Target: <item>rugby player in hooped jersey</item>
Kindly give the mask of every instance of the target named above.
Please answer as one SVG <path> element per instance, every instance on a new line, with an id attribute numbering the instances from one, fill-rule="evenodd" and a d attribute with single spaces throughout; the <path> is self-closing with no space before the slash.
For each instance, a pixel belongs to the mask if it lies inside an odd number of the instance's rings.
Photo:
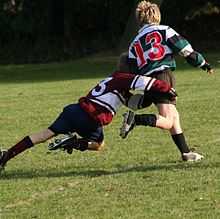
<path id="1" fill-rule="evenodd" d="M 3 151 L 0 151 L 0 170 L 3 169 L 7 162 L 14 157 L 29 148 L 35 145 L 46 141 L 56 135 L 61 134 L 76 133 L 82 137 L 71 134 L 67 136 L 51 145 L 49 145 L 49 150 L 55 150 L 61 148 L 65 150 L 69 153 L 74 149 L 82 151 L 89 150 L 98 150 L 103 146 L 104 142 L 103 126 L 109 124 L 112 120 L 118 109 L 122 104 L 129 105 L 132 95 L 129 91 L 142 91 L 146 93 L 150 91 L 154 93 L 157 96 L 163 96 L 171 100 L 176 98 L 176 93 L 174 89 L 164 81 L 162 81 L 145 76 L 137 75 L 129 73 L 129 67 L 127 63 L 127 55 L 121 55 L 119 63 L 119 69 L 110 76 L 103 80 L 89 92 L 87 96 L 80 98 L 78 103 L 69 105 L 64 108 L 62 113 L 58 117 L 49 127 L 37 133 L 25 137 L 19 142 L 7 150 Z M 132 104 L 134 106 L 133 101 Z"/>
<path id="2" fill-rule="evenodd" d="M 150 3 L 149 1 L 142 1 L 137 5 L 136 12 L 136 18 L 140 28 L 132 43 L 130 44 L 128 58 L 133 67 L 135 74 L 144 75 L 159 79 L 168 82 L 171 86 L 175 88 L 175 79 L 172 71 L 174 71 L 176 67 L 174 56 L 176 54 L 183 56 L 189 64 L 195 67 L 199 67 L 210 74 L 214 72 L 211 67 L 201 54 L 193 50 L 193 49 L 189 42 L 176 32 L 175 30 L 168 26 L 160 25 L 161 17 L 160 10 L 157 4 Z M 149 101 L 151 98 L 151 94 L 145 96 L 144 106 L 148 106 L 154 103 L 157 107 L 160 115 L 164 117 L 164 124 L 159 128 L 164 128 L 170 131 L 170 133 L 174 142 L 180 151 L 182 159 L 188 161 L 196 161 L 202 159 L 203 156 L 195 152 L 191 152 L 187 144 L 181 127 L 179 114 L 175 106 L 176 102 L 163 99 Z M 157 127 L 158 119 L 156 115 L 149 114 L 135 115 L 133 111 L 129 111 L 124 114 L 124 120 L 122 125 L 120 134 L 122 138 L 125 138 L 132 129 L 137 125 L 141 125 Z"/>

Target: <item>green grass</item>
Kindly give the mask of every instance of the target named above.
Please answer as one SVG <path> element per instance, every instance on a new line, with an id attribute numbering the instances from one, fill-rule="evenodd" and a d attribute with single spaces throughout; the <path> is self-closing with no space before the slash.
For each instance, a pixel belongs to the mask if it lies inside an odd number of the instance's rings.
<path id="1" fill-rule="evenodd" d="M 100 152 L 74 152 L 71 156 L 61 152 L 53 153 L 48 153 L 46 144 L 41 144 L 22 154 L 9 162 L 5 171 L 0 177 L 0 219 L 48 218 L 59 219 L 149 219 L 215 219 L 220 218 L 220 134 L 220 77 L 219 54 L 208 54 L 209 59 L 216 69 L 215 75 L 209 76 L 202 71 L 189 67 L 182 61 L 178 62 L 178 70 L 176 71 L 177 89 L 179 96 L 177 107 L 180 113 L 185 134 L 190 145 L 205 156 L 204 161 L 197 163 L 187 163 L 181 162 L 178 150 L 172 142 L 167 132 L 151 128 L 141 127 L 136 128 L 125 141 L 119 138 L 118 131 L 125 107 L 119 111 L 112 124 L 105 128 L 105 135 L 106 148 Z M 98 81 L 113 71 L 116 61 L 115 57 L 100 57 L 59 64 L 4 66 L 0 66 L 0 121 L 1 125 L 0 132 L 2 147 L 7 148 L 25 136 L 48 126 L 56 117 L 65 105 L 77 101 L 78 97 L 86 94 L 89 89 Z M 156 112 L 154 107 L 140 112 Z"/>

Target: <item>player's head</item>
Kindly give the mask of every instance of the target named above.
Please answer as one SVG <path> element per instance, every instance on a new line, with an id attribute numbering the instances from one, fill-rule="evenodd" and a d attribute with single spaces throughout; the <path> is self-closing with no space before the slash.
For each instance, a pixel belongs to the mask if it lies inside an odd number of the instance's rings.
<path id="1" fill-rule="evenodd" d="M 130 67 L 128 61 L 128 54 L 129 53 L 125 52 L 121 54 L 119 58 L 117 66 L 117 70 L 123 72 L 130 72 Z"/>
<path id="2" fill-rule="evenodd" d="M 139 25 L 142 26 L 146 24 L 160 24 L 161 19 L 161 15 L 160 10 L 157 4 L 155 4 L 145 0 L 139 2 L 136 8 L 136 18 Z"/>

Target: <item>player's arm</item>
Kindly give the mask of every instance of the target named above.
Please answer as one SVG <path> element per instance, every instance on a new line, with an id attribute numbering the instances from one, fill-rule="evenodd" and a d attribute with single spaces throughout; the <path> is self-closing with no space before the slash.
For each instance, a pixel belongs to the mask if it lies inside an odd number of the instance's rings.
<path id="1" fill-rule="evenodd" d="M 128 61 L 130 72 L 134 74 L 138 74 L 137 60 L 132 58 L 128 58 Z"/>
<path id="2" fill-rule="evenodd" d="M 195 67 L 199 67 L 209 73 L 213 73 L 213 70 L 209 63 L 206 61 L 202 54 L 201 54 L 193 49 L 191 45 L 185 38 L 180 35 L 175 31 L 171 28 L 170 27 L 167 31 L 167 37 L 166 35 L 168 47 L 169 46 L 172 49 L 174 53 L 177 53 L 185 58 L 187 62 L 191 65 Z"/>
<path id="3" fill-rule="evenodd" d="M 171 87 L 166 81 L 160 80 L 150 77 L 140 75 L 136 75 L 133 79 L 132 83 L 130 84 L 130 88 L 131 90 L 140 91 L 144 91 L 142 92 L 149 91 L 158 92 L 162 94 L 166 94 L 173 93 L 175 96 L 176 94 L 174 88 Z"/>
<path id="4" fill-rule="evenodd" d="M 133 94 L 129 92 L 128 92 L 126 96 L 125 106 L 126 106 L 130 109 L 134 111 L 136 111 L 136 110 L 144 108 L 143 106 L 144 94 Z"/>
<path id="5" fill-rule="evenodd" d="M 133 90 L 146 92 L 150 91 L 165 97 L 171 100 L 175 99 L 177 96 L 177 94 L 174 88 L 171 87 L 166 81 L 160 80 L 146 76 L 136 75 L 134 79 L 131 84 L 131 87 L 129 87 Z"/>
<path id="6" fill-rule="evenodd" d="M 126 106 L 134 111 L 148 107 L 152 104 L 153 100 L 148 96 L 147 95 L 147 100 L 146 102 L 145 95 L 146 94 L 135 94 L 133 95 L 131 94 L 128 99 L 127 99 L 125 104 Z M 160 97 L 164 95 L 166 97 L 171 100 L 174 100 L 176 98 L 177 94 L 175 90 L 173 89 L 171 89 L 169 94 L 163 93 L 164 94 L 159 93 L 159 95 Z M 156 91 L 155 94 L 157 93 Z"/>
<path id="7" fill-rule="evenodd" d="M 212 74 L 213 72 L 213 68 L 211 66 L 204 58 L 201 54 L 195 51 L 194 51 L 189 54 L 189 55 L 185 57 L 188 63 L 192 65 L 192 66 L 199 67 L 205 71 L 207 71 L 207 73 Z"/>
<path id="8" fill-rule="evenodd" d="M 151 91 L 167 98 L 171 100 L 175 99 L 177 95 L 176 91 L 166 82 L 164 81 L 149 77 L 140 75 L 136 75 L 128 73 L 124 73 L 116 72 L 112 75 L 114 79 L 112 82 L 111 86 L 113 90 L 118 90 L 123 96 L 126 100 L 125 105 L 135 110 L 136 109 L 143 108 L 142 104 L 143 102 L 143 95 L 138 95 L 133 95 L 128 91 L 140 91 L 144 94 L 146 92 Z"/>
<path id="9" fill-rule="evenodd" d="M 128 57 L 128 63 L 130 70 L 131 73 L 138 74 L 139 71 L 137 61 L 136 52 L 134 48 L 133 43 L 132 43 L 129 48 Z"/>

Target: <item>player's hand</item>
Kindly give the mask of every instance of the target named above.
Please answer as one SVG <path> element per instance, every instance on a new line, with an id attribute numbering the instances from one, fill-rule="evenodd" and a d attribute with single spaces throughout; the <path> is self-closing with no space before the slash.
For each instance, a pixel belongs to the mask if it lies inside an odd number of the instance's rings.
<path id="1" fill-rule="evenodd" d="M 213 75 L 214 71 L 211 67 L 211 69 L 207 70 L 207 73 L 211 75 L 212 73 Z"/>
<path id="2" fill-rule="evenodd" d="M 177 93 L 174 88 L 170 87 L 168 91 L 163 93 L 159 92 L 154 92 L 153 97 L 154 99 L 159 100 L 164 99 L 164 98 L 169 100 L 171 101 L 175 101 L 178 95 L 177 94 Z"/>
<path id="3" fill-rule="evenodd" d="M 171 87 L 168 93 L 168 97 L 171 101 L 175 100 L 178 95 L 177 94 L 176 90 L 175 89 Z"/>
<path id="4" fill-rule="evenodd" d="M 210 64 L 206 62 L 201 68 L 206 71 L 207 71 L 208 74 L 213 74 L 214 72 L 214 71 Z"/>

